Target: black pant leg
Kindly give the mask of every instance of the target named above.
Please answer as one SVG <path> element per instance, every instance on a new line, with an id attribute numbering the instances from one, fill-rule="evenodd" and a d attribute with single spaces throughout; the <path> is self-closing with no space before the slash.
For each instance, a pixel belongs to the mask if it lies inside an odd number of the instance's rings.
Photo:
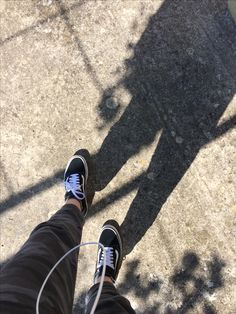
<path id="1" fill-rule="evenodd" d="M 4 265 L 0 275 L 0 313 L 9 314 L 31 314 L 35 313 L 37 296 L 41 286 L 49 271 L 59 259 L 69 250 L 80 243 L 84 221 L 84 217 L 75 205 L 64 205 L 51 219 L 37 226 L 31 234 L 27 241 L 20 250 L 9 262 Z M 40 313 L 55 314 L 71 314 L 73 302 L 77 265 L 78 252 L 70 255 L 57 267 L 49 279 L 42 294 L 39 308 Z"/>
<path id="2" fill-rule="evenodd" d="M 102 292 L 95 313 L 98 314 L 135 314 L 135 312 L 132 308 L 129 301 L 124 297 L 120 295 L 114 285 L 110 283 L 105 282 L 103 286 Z M 95 300 L 99 286 L 99 284 L 94 284 L 96 285 L 92 286 L 87 295 L 86 314 L 89 314 L 91 310 Z"/>

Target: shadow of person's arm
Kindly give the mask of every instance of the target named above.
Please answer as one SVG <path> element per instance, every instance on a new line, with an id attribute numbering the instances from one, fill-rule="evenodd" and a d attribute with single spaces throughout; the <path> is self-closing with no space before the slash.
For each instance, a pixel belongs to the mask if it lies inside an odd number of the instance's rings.
<path id="1" fill-rule="evenodd" d="M 233 129 L 236 125 L 236 115 L 233 116 L 233 117 L 220 125 L 214 130 L 214 133 L 212 137 L 208 142 L 208 143 L 211 142 L 227 133 L 229 130 Z"/>

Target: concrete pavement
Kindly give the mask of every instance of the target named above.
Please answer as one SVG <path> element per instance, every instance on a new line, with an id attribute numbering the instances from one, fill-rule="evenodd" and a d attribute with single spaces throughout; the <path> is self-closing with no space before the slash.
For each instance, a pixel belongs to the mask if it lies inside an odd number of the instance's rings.
<path id="1" fill-rule="evenodd" d="M 92 154 L 96 170 L 94 202 L 84 229 L 83 242 L 96 240 L 104 220 L 114 218 L 121 224 L 125 239 L 125 259 L 118 281 L 118 288 L 131 302 L 137 313 L 236 313 L 236 278 L 235 231 L 236 199 L 236 100 L 235 96 L 236 68 L 236 27 L 227 7 L 227 1 L 118 0 L 88 1 L 71 0 L 13 1 L 0 1 L 1 29 L 1 263 L 15 254 L 37 224 L 49 218 L 63 203 L 64 190 L 61 182 L 64 167 L 69 157 L 79 148 L 87 148 Z M 75 314 L 83 307 L 85 293 L 92 281 L 96 251 L 88 247 L 81 251 L 75 298 Z"/>

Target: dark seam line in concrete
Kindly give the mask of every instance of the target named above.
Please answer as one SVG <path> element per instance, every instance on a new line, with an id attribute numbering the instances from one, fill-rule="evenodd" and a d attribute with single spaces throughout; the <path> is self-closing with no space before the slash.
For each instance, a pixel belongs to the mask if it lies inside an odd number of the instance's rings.
<path id="1" fill-rule="evenodd" d="M 0 46 L 2 46 L 6 43 L 20 36 L 28 33 L 35 28 L 41 25 L 43 25 L 53 20 L 58 17 L 62 17 L 60 16 L 65 13 L 62 12 L 58 12 L 42 20 L 40 20 L 34 24 L 19 31 L 2 40 L 0 40 Z M 85 3 L 82 1 L 79 3 L 77 3 L 71 6 L 67 11 L 73 10 L 73 9 L 81 6 L 81 5 Z"/>
<path id="2" fill-rule="evenodd" d="M 98 89 L 101 95 L 104 91 L 102 85 L 99 80 L 95 71 L 91 64 L 91 62 L 84 49 L 81 41 L 75 33 L 74 29 L 73 31 L 73 26 L 69 19 L 68 14 L 68 12 L 83 5 L 85 3 L 84 1 L 80 1 L 80 2 L 67 9 L 61 2 L 60 0 L 56 0 L 57 5 L 58 3 L 59 9 L 59 13 L 57 13 L 43 20 L 41 20 L 29 27 L 19 31 L 5 39 L 0 41 L 0 46 L 2 46 L 6 43 L 22 35 L 26 34 L 30 31 L 39 26 L 47 23 L 58 17 L 62 18 L 66 25 L 70 33 L 74 36 L 78 49 L 83 57 L 85 66 L 86 66 L 87 70 L 91 77 L 97 89 Z"/>
<path id="3" fill-rule="evenodd" d="M 90 75 L 91 78 L 94 83 L 95 86 L 99 91 L 101 95 L 104 91 L 103 87 L 98 78 L 96 72 L 91 64 L 91 62 L 89 58 L 84 49 L 81 41 L 76 33 L 73 28 L 74 25 L 71 23 L 68 15 L 68 11 L 64 6 L 61 1 L 62 0 L 57 0 L 57 2 L 59 6 L 60 12 L 61 14 L 60 15 L 64 21 L 69 31 L 74 37 L 74 39 L 77 45 L 78 49 L 83 57 L 84 63 L 87 69 L 87 71 Z"/>
<path id="4" fill-rule="evenodd" d="M 35 28 L 41 25 L 43 25 L 58 17 L 60 15 L 58 14 L 54 14 L 43 20 L 40 20 L 36 23 L 24 29 L 20 30 L 14 34 L 0 41 L 0 46 L 2 46 L 6 43 L 13 40 L 14 39 L 25 34 L 26 34 Z"/>

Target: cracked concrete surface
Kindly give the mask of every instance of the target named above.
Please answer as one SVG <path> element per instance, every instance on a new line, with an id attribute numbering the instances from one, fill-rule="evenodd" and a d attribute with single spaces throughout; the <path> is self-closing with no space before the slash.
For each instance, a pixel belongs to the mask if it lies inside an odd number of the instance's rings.
<path id="1" fill-rule="evenodd" d="M 49 218 L 63 203 L 62 173 L 68 159 L 78 148 L 87 148 L 93 156 L 96 172 L 96 195 L 84 229 L 83 242 L 96 240 L 104 220 L 114 218 L 121 224 L 125 239 L 125 259 L 118 281 L 120 292 L 129 298 L 137 313 L 223 313 L 232 314 L 236 312 L 236 257 L 235 252 L 236 178 L 236 97 L 236 26 L 228 10 L 227 1 L 157 0 L 108 0 L 98 1 L 60 0 L 4 1 L 0 0 L 1 28 L 1 209 L 1 263 L 15 254 L 37 224 Z M 85 293 L 92 282 L 96 252 L 88 247 L 80 253 L 74 312 L 78 313 L 83 305 Z"/>

